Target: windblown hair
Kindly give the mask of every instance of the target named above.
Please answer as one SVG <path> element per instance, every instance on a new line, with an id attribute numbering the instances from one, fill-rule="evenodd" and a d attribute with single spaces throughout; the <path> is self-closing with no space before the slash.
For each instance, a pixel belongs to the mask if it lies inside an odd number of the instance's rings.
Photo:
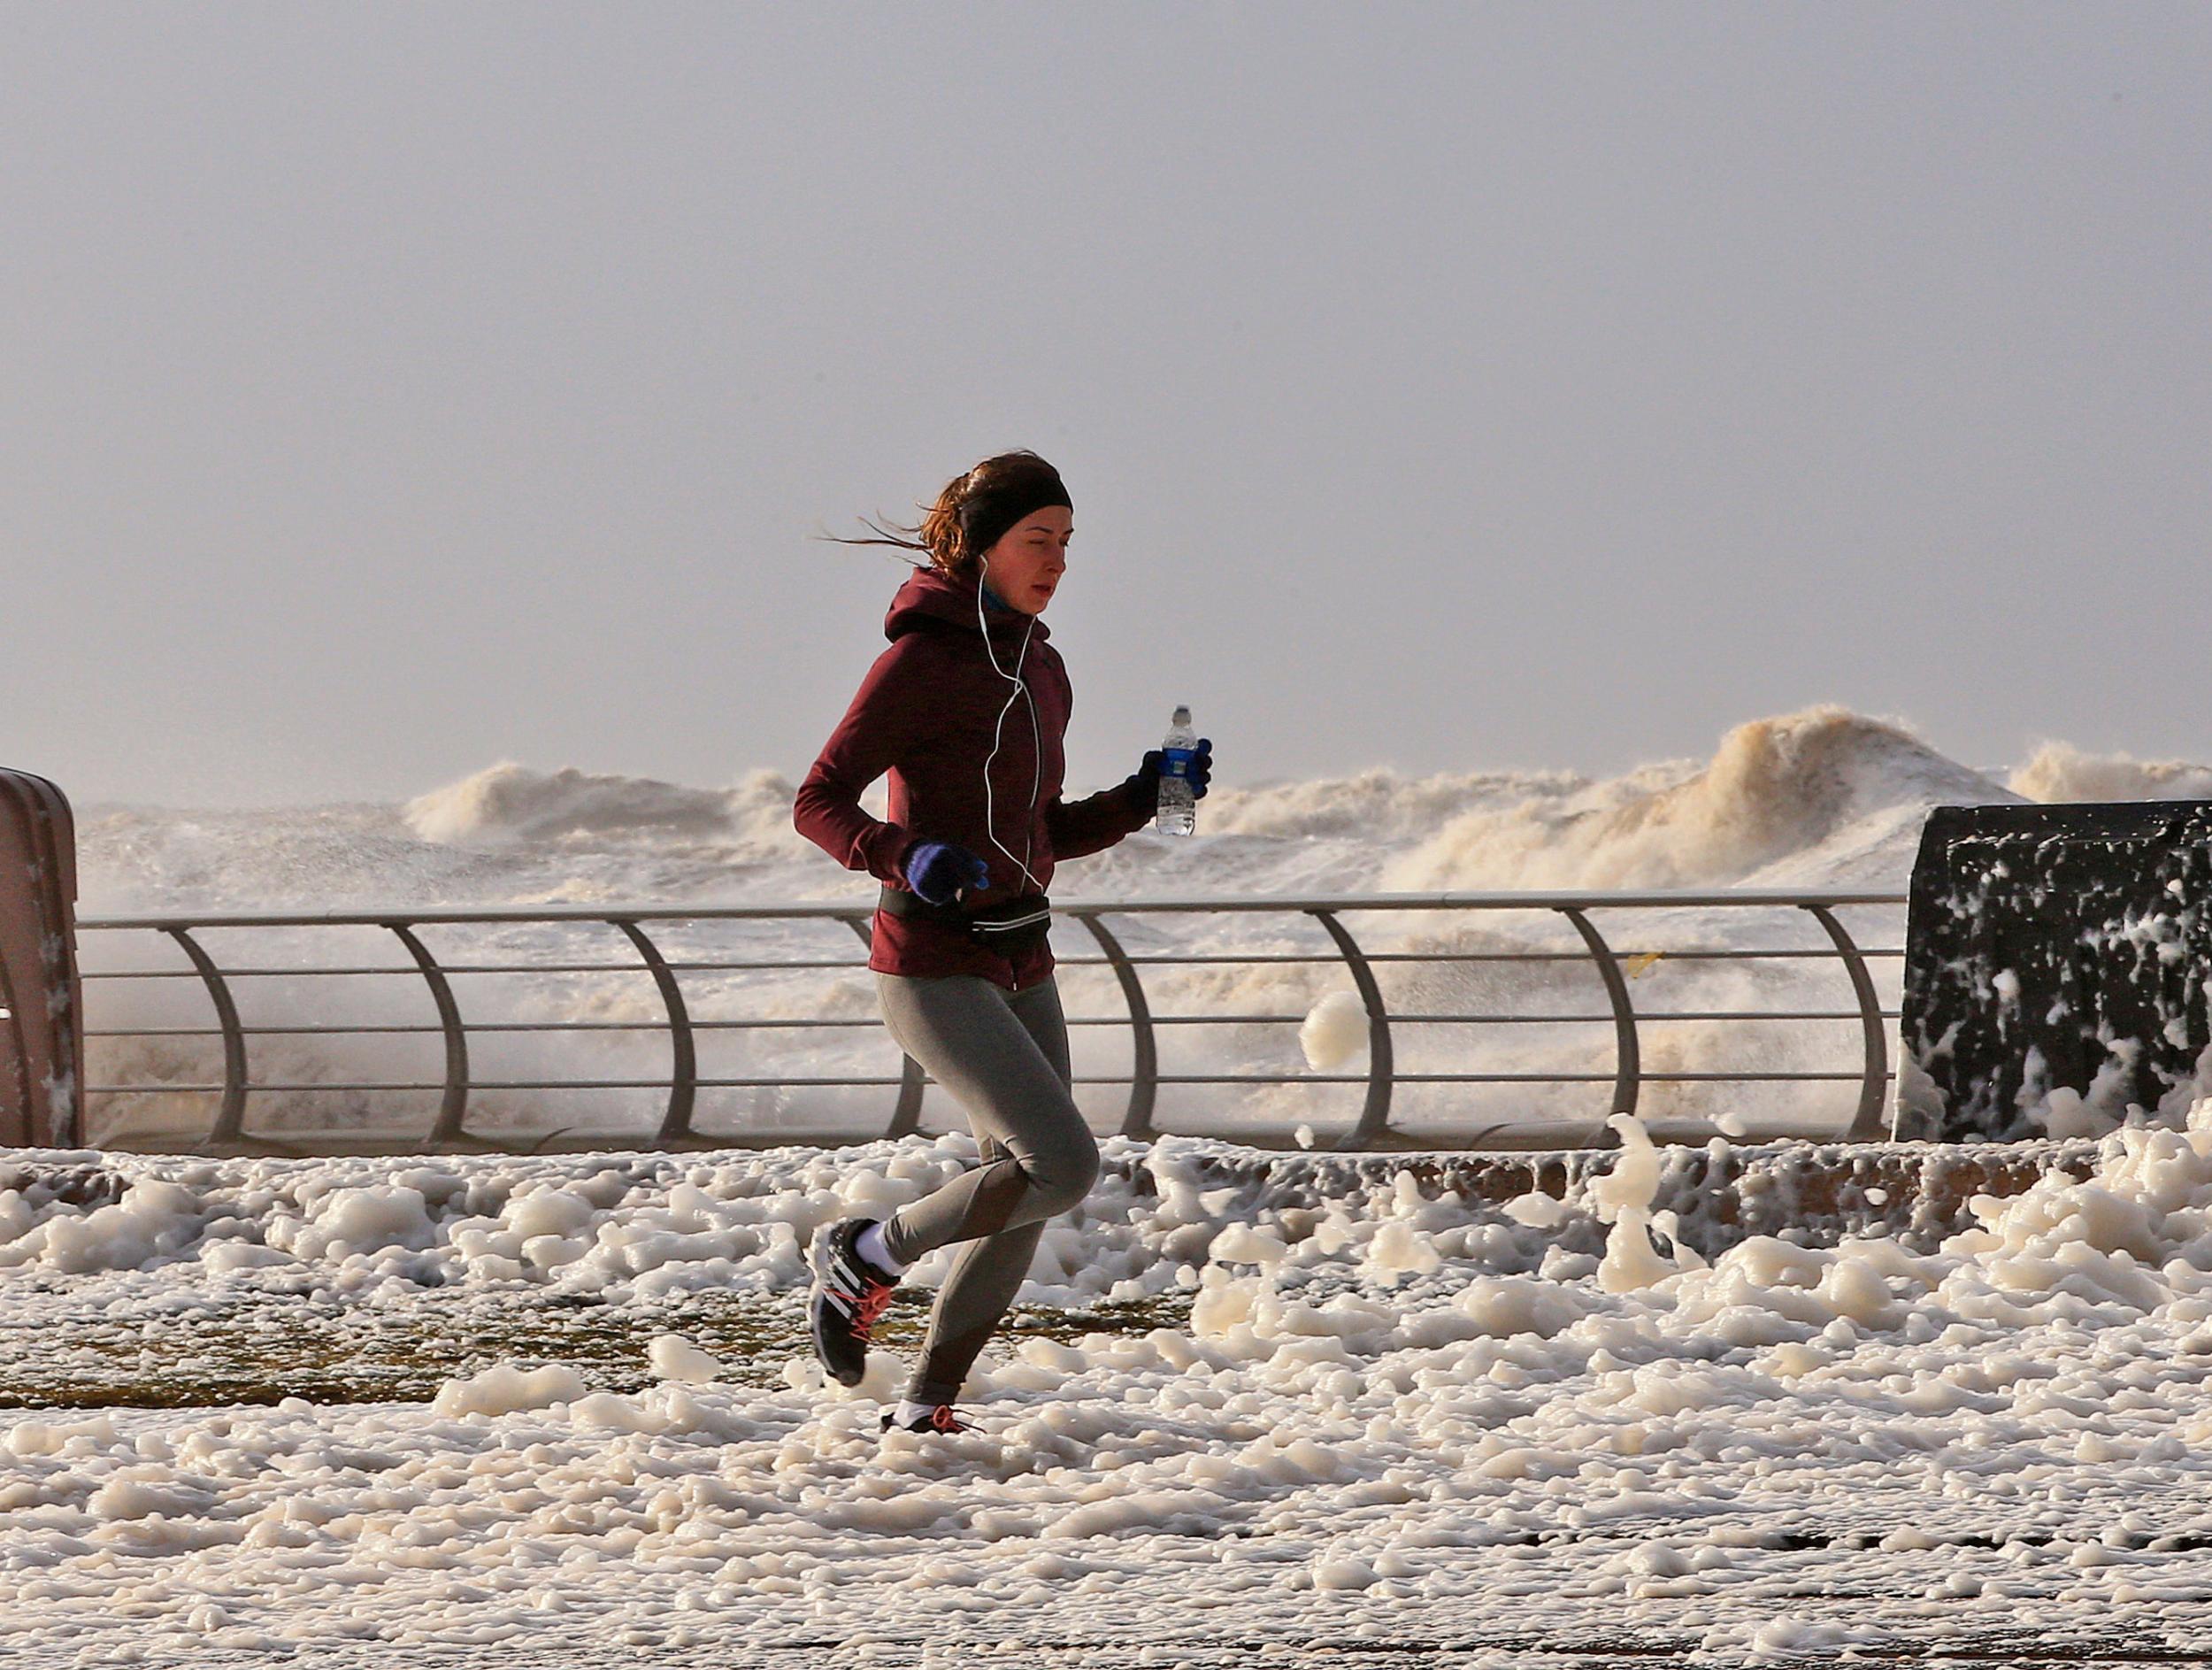
<path id="1" fill-rule="evenodd" d="M 859 519 L 879 537 L 862 538 L 821 535 L 847 544 L 888 545 L 926 554 L 932 566 L 952 579 L 972 582 L 979 575 L 980 559 L 989 543 L 973 544 L 972 532 L 979 519 L 969 513 L 987 500 L 1030 496 L 1038 489 L 1061 489 L 1057 470 L 1033 450 L 1018 450 L 987 458 L 947 484 L 932 504 L 916 506 L 925 512 L 919 525 L 911 527 L 895 522 L 885 527 L 864 517 Z"/>

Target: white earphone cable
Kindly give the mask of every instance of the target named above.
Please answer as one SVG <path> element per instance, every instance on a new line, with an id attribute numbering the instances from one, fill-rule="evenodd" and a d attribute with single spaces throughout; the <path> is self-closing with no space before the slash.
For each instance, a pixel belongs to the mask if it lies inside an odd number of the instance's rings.
<path id="1" fill-rule="evenodd" d="M 992 844 L 1017 865 L 1032 889 L 1041 886 L 1026 862 L 1033 849 L 1028 824 L 1033 822 L 1036 793 L 1041 783 L 1041 745 L 1033 699 L 1020 675 L 1036 617 L 1031 616 L 1017 655 L 1015 673 L 1009 673 L 998 664 L 984 612 L 984 575 L 988 570 L 979 571 L 976 599 L 979 623 L 987 652 L 995 671 L 1012 682 L 1015 688 L 999 713 L 995 730 L 993 746 L 983 768 L 987 804 L 987 829 Z M 1028 699 L 1033 730 L 1034 770 L 1028 816 L 1025 821 L 1024 856 L 1018 859 L 997 839 L 990 771 L 1000 745 L 1003 719 L 1017 699 Z"/>

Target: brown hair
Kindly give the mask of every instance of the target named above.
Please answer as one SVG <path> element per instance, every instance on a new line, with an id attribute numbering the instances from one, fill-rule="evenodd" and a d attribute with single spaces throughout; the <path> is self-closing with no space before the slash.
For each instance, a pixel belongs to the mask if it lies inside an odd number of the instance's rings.
<path id="1" fill-rule="evenodd" d="M 987 458 L 946 485 L 933 505 L 917 505 L 926 512 L 918 527 L 894 523 L 887 528 L 864 518 L 858 519 L 881 537 L 858 538 L 821 535 L 844 543 L 888 545 L 926 553 L 933 567 L 951 578 L 965 581 L 978 578 L 980 558 L 1012 524 L 1044 504 L 1071 504 L 1057 470 L 1033 450 L 1017 450 Z"/>

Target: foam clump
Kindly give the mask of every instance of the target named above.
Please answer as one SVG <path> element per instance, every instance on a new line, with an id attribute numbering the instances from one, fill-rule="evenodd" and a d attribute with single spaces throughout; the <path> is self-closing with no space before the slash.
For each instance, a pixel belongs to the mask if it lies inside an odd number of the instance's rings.
<path id="1" fill-rule="evenodd" d="M 0 1250 L 0 1267 L 38 1264 L 65 1275 L 140 1268 L 183 1255 L 198 1240 L 205 1218 L 192 1190 L 158 1177 L 140 1177 L 126 1187 L 119 1200 L 76 1212 L 40 1211 L 29 1205 L 18 1191 L 0 1191 L 0 1235 L 11 1237 Z"/>
<path id="2" fill-rule="evenodd" d="M 1660 1181 L 1660 1158 L 1641 1122 L 1630 1114 L 1616 1113 L 1607 1121 L 1623 1140 L 1619 1157 L 1610 1172 L 1590 1181 L 1590 1199 L 1600 1218 L 1612 1226 L 1597 1274 L 1603 1290 L 1618 1294 L 1652 1286 L 1676 1273 L 1676 1266 L 1659 1253 L 1650 1233 L 1655 1220 L 1650 1209 Z"/>
<path id="3" fill-rule="evenodd" d="M 722 1362 L 677 1334 L 662 1334 L 649 1343 L 648 1359 L 653 1372 L 665 1381 L 704 1383 L 715 1381 L 725 1372 Z"/>
<path id="4" fill-rule="evenodd" d="M 1356 994 L 1339 991 L 1328 994 L 1313 1005 L 1299 1028 L 1299 1043 L 1309 1066 L 1315 1072 L 1329 1072 L 1341 1066 L 1370 1045 L 1370 1022 L 1363 1002 Z"/>
<path id="5" fill-rule="evenodd" d="M 2006 1312 L 2073 1297 L 2149 1310 L 2202 1286 L 2196 1273 L 2212 1266 L 2212 1097 L 2192 1105 L 2183 1129 L 2129 1127 L 2104 1138 L 2097 1174 L 2085 1181 L 2051 1174 L 2008 1200 L 1979 1196 L 1969 1204 L 1979 1223 L 1945 1242 L 1943 1252 L 1968 1259 L 1953 1283 L 1962 1303 L 1982 1309 L 1993 1303 Z"/>
<path id="6" fill-rule="evenodd" d="M 469 1415 L 495 1416 L 578 1401 L 587 1395 L 587 1384 L 574 1370 L 561 1365 L 549 1365 L 531 1371 L 503 1364 L 496 1365 L 466 1379 L 449 1381 L 438 1391 L 430 1407 L 437 1413 L 449 1416 Z"/>
<path id="7" fill-rule="evenodd" d="M 276 1243 L 303 1257 L 343 1256 L 349 1252 L 370 1252 L 389 1248 L 418 1250 L 427 1246 L 436 1235 L 424 1195 L 416 1189 L 401 1185 L 345 1188 L 334 1190 L 317 1202 L 304 1225 L 288 1242 Z"/>
<path id="8" fill-rule="evenodd" d="M 2099 1105 L 2078 1091 L 2063 1086 L 2051 1089 L 2030 1112 L 2047 1136 L 2055 1140 L 2103 1136 L 2117 1127 L 2121 1116 Z"/>

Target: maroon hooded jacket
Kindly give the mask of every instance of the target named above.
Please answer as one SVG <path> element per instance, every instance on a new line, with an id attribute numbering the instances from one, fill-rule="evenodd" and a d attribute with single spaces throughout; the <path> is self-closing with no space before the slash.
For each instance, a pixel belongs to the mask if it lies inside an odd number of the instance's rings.
<path id="1" fill-rule="evenodd" d="M 921 840 L 958 843 L 989 864 L 990 887 L 962 900 L 964 910 L 986 909 L 1033 890 L 1016 860 L 1025 860 L 1038 892 L 1048 886 L 1056 858 L 1074 858 L 1113 846 L 1155 815 L 1149 785 L 1140 776 L 1070 804 L 1062 801 L 1063 741 L 1072 703 L 1068 675 L 1041 619 L 984 604 L 995 671 L 978 619 L 978 588 L 920 567 L 896 593 L 884 624 L 892 645 L 877 658 L 795 796 L 794 826 L 849 869 L 863 870 L 903 892 L 907 852 Z M 897 917 L 876 912 L 869 967 L 909 977 L 975 974 L 1016 991 L 1044 981 L 1055 966 L 1048 944 L 1010 958 L 972 943 L 959 927 L 923 916 Z M 863 790 L 889 772 L 888 821 L 878 821 L 858 805 Z M 987 822 L 985 766 L 989 758 L 990 818 Z M 1011 681 L 1019 652 L 1023 692 Z"/>

